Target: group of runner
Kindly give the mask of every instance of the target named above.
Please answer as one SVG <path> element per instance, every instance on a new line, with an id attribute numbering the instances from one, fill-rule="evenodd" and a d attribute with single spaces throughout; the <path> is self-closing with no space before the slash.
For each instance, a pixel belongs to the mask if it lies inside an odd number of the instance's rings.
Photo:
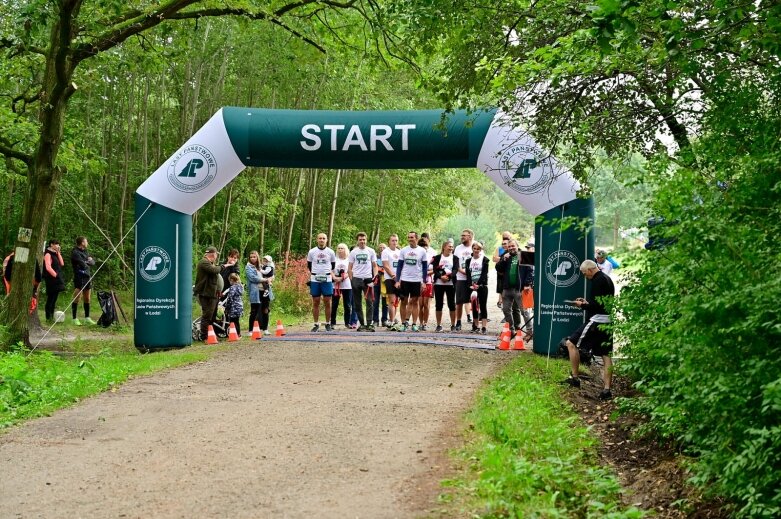
<path id="1" fill-rule="evenodd" d="M 357 330 L 371 332 L 381 325 L 397 331 L 427 331 L 431 298 L 435 301 L 436 332 L 443 332 L 443 310 L 447 303 L 450 331 L 462 331 L 462 319 L 466 308 L 466 322 L 472 325 L 472 332 L 487 334 L 487 310 L 489 257 L 484 254 L 484 244 L 475 240 L 472 229 L 463 229 L 458 246 L 451 238 L 445 241 L 438 252 L 431 247 L 428 233 L 407 232 L 407 246 L 399 248 L 399 235 L 391 233 L 387 243 L 378 244 L 378 252 L 368 245 L 366 232 L 356 234 L 356 244 L 350 251 L 345 243 L 337 245 L 336 252 L 328 246 L 328 237 L 324 232 L 317 235 L 317 245 L 307 253 L 307 263 L 310 274 L 309 286 L 312 299 L 313 332 L 321 331 L 320 308 L 322 301 L 325 312 L 325 331 L 332 331 L 336 323 L 336 310 L 340 298 L 344 300 L 345 326 L 350 327 L 349 317 L 354 307 L 358 320 Z M 514 274 L 522 270 L 515 251 L 511 256 L 508 246 L 511 240 L 516 251 L 519 244 L 507 233 L 503 233 L 503 244 L 493 257 L 496 262 L 509 261 L 512 266 L 511 275 L 519 290 L 530 289 L 532 277 Z M 514 329 L 522 326 L 520 318 L 521 303 L 512 298 L 504 316 Z M 380 322 L 372 320 L 374 305 L 380 303 L 380 299 L 387 301 L 387 317 Z M 497 291 L 503 294 L 506 287 L 501 278 L 504 269 L 496 268 L 500 275 Z"/>

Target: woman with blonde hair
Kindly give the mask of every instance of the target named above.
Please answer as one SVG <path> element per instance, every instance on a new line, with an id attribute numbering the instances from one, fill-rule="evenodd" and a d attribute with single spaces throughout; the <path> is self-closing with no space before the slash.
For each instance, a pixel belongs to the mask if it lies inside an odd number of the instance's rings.
<path id="1" fill-rule="evenodd" d="M 348 275 L 349 262 L 348 253 L 348 248 L 346 244 L 340 243 L 336 249 L 336 259 L 334 271 L 335 275 L 334 280 L 334 292 L 332 298 L 330 321 L 332 327 L 336 325 L 336 317 L 340 299 L 344 301 L 344 323 L 346 328 L 350 328 L 350 319 L 353 311 L 352 304 L 352 290 L 351 281 Z"/>

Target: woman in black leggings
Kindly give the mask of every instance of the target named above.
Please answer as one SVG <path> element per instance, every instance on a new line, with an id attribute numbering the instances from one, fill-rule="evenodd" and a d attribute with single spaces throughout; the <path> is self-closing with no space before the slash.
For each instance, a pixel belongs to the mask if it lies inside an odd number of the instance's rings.
<path id="1" fill-rule="evenodd" d="M 64 262 L 60 250 L 60 244 L 58 240 L 50 240 L 47 248 L 44 254 L 44 264 L 43 277 L 45 282 L 47 295 L 45 306 L 45 314 L 47 322 L 53 320 L 57 300 L 59 293 L 65 290 L 65 284 L 62 278 L 62 269 Z"/>
<path id="2" fill-rule="evenodd" d="M 487 315 L 488 275 L 489 261 L 488 257 L 483 254 L 483 247 L 481 242 L 475 241 L 472 246 L 472 256 L 466 260 L 465 267 L 467 280 L 470 284 L 473 295 L 472 300 L 473 321 L 472 332 L 486 334 L 487 332 Z M 478 329 L 478 319 L 482 320 L 482 327 Z M 478 305 L 474 304 L 476 298 Z"/>
<path id="3" fill-rule="evenodd" d="M 434 257 L 432 262 L 434 277 L 435 314 L 437 323 L 436 332 L 442 332 L 442 313 L 444 305 L 444 299 L 447 298 L 447 303 L 450 316 L 451 327 L 451 331 L 455 331 L 455 312 L 456 308 L 455 301 L 455 287 L 453 281 L 453 274 L 458 271 L 459 265 L 459 259 L 453 254 L 454 246 L 452 239 L 442 243 L 441 253 Z"/>

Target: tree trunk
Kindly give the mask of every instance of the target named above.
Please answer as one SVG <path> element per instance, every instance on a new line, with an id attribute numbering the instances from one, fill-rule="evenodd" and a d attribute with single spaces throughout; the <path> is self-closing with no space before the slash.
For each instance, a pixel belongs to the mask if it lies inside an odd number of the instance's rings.
<path id="1" fill-rule="evenodd" d="M 297 186 L 292 204 L 290 223 L 288 229 L 287 237 L 284 255 L 284 261 L 285 269 L 287 269 L 290 253 L 292 237 L 296 216 L 298 200 L 303 183 L 305 174 L 305 169 L 301 167 L 299 175 Z"/>
<path id="2" fill-rule="evenodd" d="M 57 188 L 65 172 L 63 168 L 56 166 L 57 156 L 62 143 L 64 124 L 68 100 L 75 91 L 72 81 L 74 66 L 67 43 L 74 39 L 72 22 L 81 4 L 63 3 L 58 21 L 53 24 L 50 37 L 51 45 L 46 57 L 46 65 L 42 84 L 40 113 L 38 117 L 40 125 L 39 139 L 28 169 L 28 189 L 23 199 L 22 228 L 30 229 L 30 241 L 17 239 L 16 248 L 29 250 L 29 259 L 25 262 L 15 261 L 8 310 L 7 322 L 12 340 L 22 340 L 30 345 L 30 326 L 38 326 L 37 313 L 33 313 L 32 320 L 28 311 L 30 303 L 30 284 L 33 279 L 38 252 L 42 250 L 54 204 Z"/>
<path id="3" fill-rule="evenodd" d="M 339 186 L 340 178 L 342 170 L 337 168 L 331 204 L 331 209 L 329 219 L 328 235 L 330 239 L 333 235 L 334 222 L 339 190 Z"/>

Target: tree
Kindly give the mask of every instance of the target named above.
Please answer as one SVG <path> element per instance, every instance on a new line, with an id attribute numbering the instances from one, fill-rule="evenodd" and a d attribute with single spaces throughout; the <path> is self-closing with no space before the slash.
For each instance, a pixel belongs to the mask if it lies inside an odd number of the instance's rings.
<path id="1" fill-rule="evenodd" d="M 68 170 L 67 163 L 77 157 L 62 156 L 66 116 L 72 97 L 79 91 L 75 79 L 80 68 L 131 38 L 137 38 L 152 47 L 156 42 L 146 36 L 153 28 L 176 21 L 228 16 L 237 16 L 273 24 L 284 29 L 293 36 L 324 52 L 323 39 L 317 35 L 319 27 L 337 33 L 329 24 L 342 13 L 358 12 L 367 20 L 370 12 L 359 1 L 307 0 L 284 2 L 252 2 L 231 4 L 192 0 L 173 0 L 136 3 L 131 6 L 118 2 L 86 2 L 82 0 L 61 0 L 57 2 L 34 0 L 0 5 L 1 20 L 0 47 L 4 53 L 0 65 L 4 73 L 0 93 L 7 103 L 0 108 L 0 119 L 4 130 L 0 138 L 0 154 L 6 158 L 6 167 L 25 177 L 27 184 L 22 200 L 21 227 L 32 229 L 30 243 L 18 242 L 17 246 L 32 249 L 33 253 L 42 249 L 58 188 Z M 8 310 L 8 325 L 13 336 L 29 340 L 27 313 L 28 284 L 33 275 L 34 261 L 16 263 Z"/>

